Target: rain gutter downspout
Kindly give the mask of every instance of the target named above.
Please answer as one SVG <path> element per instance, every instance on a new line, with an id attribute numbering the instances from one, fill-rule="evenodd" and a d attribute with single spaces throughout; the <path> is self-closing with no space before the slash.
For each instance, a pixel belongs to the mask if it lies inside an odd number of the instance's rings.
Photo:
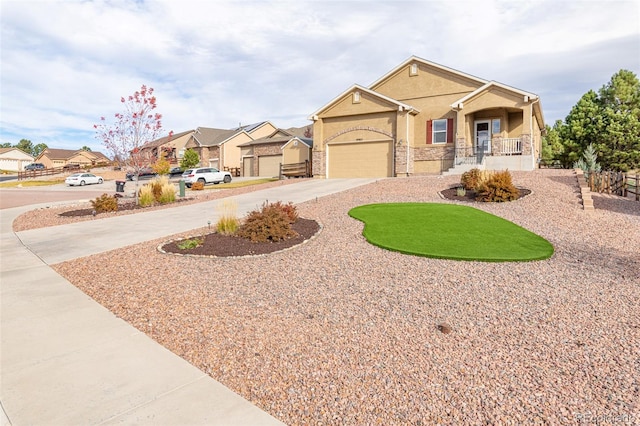
<path id="1" fill-rule="evenodd" d="M 409 111 L 407 111 L 406 116 L 406 149 L 407 153 L 406 154 L 406 174 L 408 178 L 409 176 L 409 157 L 410 159 L 409 152 Z"/>

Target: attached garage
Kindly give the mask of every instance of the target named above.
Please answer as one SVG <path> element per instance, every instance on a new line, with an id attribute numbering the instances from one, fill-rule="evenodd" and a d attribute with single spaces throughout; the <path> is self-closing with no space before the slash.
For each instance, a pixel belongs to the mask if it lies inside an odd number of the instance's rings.
<path id="1" fill-rule="evenodd" d="M 280 170 L 280 165 L 282 161 L 282 155 L 272 155 L 268 156 L 258 156 L 258 176 L 263 177 L 275 177 L 279 176 Z"/>
<path id="2" fill-rule="evenodd" d="M 393 177 L 393 142 L 389 140 L 385 141 L 342 143 L 329 144 L 327 147 L 328 151 L 327 156 L 327 178 L 358 178 L 389 177 Z"/>

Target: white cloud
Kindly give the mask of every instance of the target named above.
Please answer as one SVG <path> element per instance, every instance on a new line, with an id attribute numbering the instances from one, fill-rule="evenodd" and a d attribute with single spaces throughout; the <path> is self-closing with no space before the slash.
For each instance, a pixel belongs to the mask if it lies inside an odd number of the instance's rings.
<path id="1" fill-rule="evenodd" d="M 563 118 L 586 90 L 599 88 L 621 67 L 640 73 L 640 6 L 637 2 L 613 1 L 351 1 L 347 2 L 293 1 L 127 1 L 123 0 L 67 1 L 3 0 L 0 4 L 2 51 L 0 98 L 1 141 L 15 143 L 22 137 L 63 149 L 88 145 L 101 150 L 93 137 L 93 123 L 118 111 L 120 96 L 130 94 L 144 84 L 154 87 L 167 130 L 181 131 L 200 126 L 227 128 L 267 119 L 282 127 L 307 125 L 306 116 L 354 83 L 369 85 L 412 54 L 487 79 L 492 79 L 541 95 L 547 121 Z"/>

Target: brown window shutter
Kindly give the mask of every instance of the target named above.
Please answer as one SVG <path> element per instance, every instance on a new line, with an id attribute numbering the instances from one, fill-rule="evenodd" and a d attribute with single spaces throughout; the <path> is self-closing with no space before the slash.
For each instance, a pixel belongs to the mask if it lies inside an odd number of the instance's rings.
<path id="1" fill-rule="evenodd" d="M 426 143 L 428 144 L 432 144 L 432 126 L 433 128 L 432 120 L 428 120 L 427 123 L 427 134 Z"/>
<path id="2" fill-rule="evenodd" d="M 453 143 L 453 134 L 454 136 L 453 121 L 455 121 L 451 118 L 450 117 L 447 121 L 447 143 Z"/>

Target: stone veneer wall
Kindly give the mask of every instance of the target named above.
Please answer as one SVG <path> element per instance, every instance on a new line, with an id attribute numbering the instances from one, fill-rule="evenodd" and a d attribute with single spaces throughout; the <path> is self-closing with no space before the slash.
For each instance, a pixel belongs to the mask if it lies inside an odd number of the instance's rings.
<path id="1" fill-rule="evenodd" d="M 326 178 L 326 171 L 325 167 L 326 161 L 326 156 L 325 151 L 318 151 L 314 150 L 312 153 L 312 167 L 315 178 Z"/>

